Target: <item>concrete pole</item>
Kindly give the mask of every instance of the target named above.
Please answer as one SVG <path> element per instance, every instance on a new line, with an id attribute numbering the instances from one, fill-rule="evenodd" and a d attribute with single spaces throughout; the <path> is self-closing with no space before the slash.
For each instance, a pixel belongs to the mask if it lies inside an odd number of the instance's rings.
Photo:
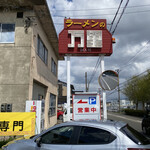
<path id="1" fill-rule="evenodd" d="M 105 90 L 102 91 L 103 99 L 103 116 L 104 120 L 107 120 L 107 112 L 106 99 L 106 94 Z M 105 68 L 104 70 L 104 56 L 100 56 L 101 58 L 101 73 L 104 72 Z"/>
<path id="2" fill-rule="evenodd" d="M 67 56 L 67 121 L 70 121 L 70 56 Z"/>
<path id="3" fill-rule="evenodd" d="M 120 103 L 120 89 L 119 85 L 120 81 L 118 84 L 118 98 L 119 110 L 119 114 L 121 112 Z M 116 71 L 118 74 L 118 79 L 119 81 L 119 76 L 120 70 L 118 69 L 116 69 Z"/>
<path id="4" fill-rule="evenodd" d="M 87 81 L 87 72 L 85 72 L 85 92 L 88 92 L 88 88 Z"/>

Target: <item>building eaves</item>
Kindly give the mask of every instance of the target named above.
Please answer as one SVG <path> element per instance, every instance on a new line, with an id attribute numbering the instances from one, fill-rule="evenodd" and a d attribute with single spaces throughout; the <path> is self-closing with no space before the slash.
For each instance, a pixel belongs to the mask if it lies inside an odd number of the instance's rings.
<path id="1" fill-rule="evenodd" d="M 59 60 L 64 60 L 64 57 L 60 56 L 59 57 L 58 46 L 58 39 L 56 31 L 52 20 L 50 12 L 48 7 L 47 2 L 46 0 L 0 0 L 0 10 L 9 9 L 14 9 L 21 10 L 20 8 L 34 9 L 35 12 L 46 34 L 50 43 L 51 43 L 52 47 L 53 48 L 56 55 Z"/>
<path id="2" fill-rule="evenodd" d="M 54 26 L 53 21 L 51 17 L 49 9 L 47 3 L 45 4 L 47 5 L 36 5 L 34 6 L 34 10 L 44 30 L 50 42 L 51 43 L 56 55 L 57 56 L 59 60 L 64 60 L 64 57 L 60 56 L 59 57 L 58 46 L 58 39 L 56 31 Z"/>
<path id="3" fill-rule="evenodd" d="M 33 8 L 34 5 L 45 5 L 46 4 L 45 0 L 0 0 L 0 7 L 7 7 L 14 8 L 25 7 L 29 7 Z"/>

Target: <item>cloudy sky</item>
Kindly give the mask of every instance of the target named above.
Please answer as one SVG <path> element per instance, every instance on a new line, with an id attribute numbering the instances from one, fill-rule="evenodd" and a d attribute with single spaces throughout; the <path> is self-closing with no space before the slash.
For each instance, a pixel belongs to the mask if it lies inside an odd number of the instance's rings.
<path id="1" fill-rule="evenodd" d="M 127 7 L 114 33 L 113 37 L 116 37 L 116 42 L 113 46 L 113 55 L 104 58 L 105 62 L 105 70 L 114 70 L 119 69 L 120 82 L 121 90 L 126 82 L 124 82 L 132 77 L 132 76 L 141 74 L 141 73 L 150 68 L 150 0 L 129 0 Z M 94 19 L 107 19 L 107 29 L 109 30 L 121 0 L 47 0 L 56 30 L 58 35 L 63 28 L 64 19 L 65 17 L 69 18 Z M 88 74 L 88 80 L 90 80 L 96 64 L 99 57 L 71 57 L 71 84 L 75 85 L 75 90 L 80 90 L 85 91 L 85 72 L 89 73 Z M 97 92 L 100 87 L 98 83 L 98 77 L 100 74 L 100 66 L 99 66 L 90 84 L 90 91 L 92 92 L 96 91 Z M 66 82 L 66 61 L 59 61 L 58 73 L 59 79 Z M 113 24 L 111 32 L 115 30 L 114 29 L 122 12 L 127 0 L 123 0 L 120 10 Z M 107 92 L 107 99 L 117 99 L 117 89 L 113 91 Z M 125 96 L 121 95 L 121 100 Z"/>

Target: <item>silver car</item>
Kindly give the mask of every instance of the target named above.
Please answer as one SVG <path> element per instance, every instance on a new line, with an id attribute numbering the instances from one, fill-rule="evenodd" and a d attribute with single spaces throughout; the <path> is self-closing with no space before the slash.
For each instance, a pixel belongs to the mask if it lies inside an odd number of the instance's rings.
<path id="1" fill-rule="evenodd" d="M 52 127 L 38 135 L 34 136 L 27 140 L 20 140 L 16 141 L 13 143 L 3 147 L 4 150 L 150 150 L 150 141 L 145 137 L 136 131 L 125 123 L 121 122 L 109 121 L 99 121 L 101 122 L 93 121 L 72 121 L 70 122 L 63 123 Z"/>

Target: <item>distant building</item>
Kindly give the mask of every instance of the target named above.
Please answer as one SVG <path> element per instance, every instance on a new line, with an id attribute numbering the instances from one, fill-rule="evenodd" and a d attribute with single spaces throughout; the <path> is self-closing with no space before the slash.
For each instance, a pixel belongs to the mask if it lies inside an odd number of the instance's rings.
<path id="1" fill-rule="evenodd" d="M 118 100 L 112 100 L 107 102 L 107 106 L 108 110 L 113 111 L 119 111 L 119 105 Z M 125 99 L 124 100 L 120 100 L 120 107 L 121 109 L 132 108 L 133 106 L 133 102 Z"/>
<path id="2" fill-rule="evenodd" d="M 24 112 L 26 100 L 36 100 L 45 99 L 45 126 L 46 128 L 53 125 L 57 123 L 57 111 L 56 113 L 58 94 L 57 96 L 58 88 L 57 84 L 58 82 L 58 62 L 59 58 L 58 49 L 58 39 L 48 7 L 46 0 L 22 0 L 24 1 L 16 0 L 1 0 L 0 3 L 0 68 L 0 105 L 5 103 L 10 105 L 13 112 Z"/>
<path id="3" fill-rule="evenodd" d="M 120 100 L 120 107 L 123 109 L 127 108 L 131 108 L 132 105 L 133 107 L 133 102 L 129 100 Z"/>
<path id="4" fill-rule="evenodd" d="M 62 81 L 58 80 L 58 104 L 61 104 L 59 105 L 66 103 L 67 103 L 67 83 Z M 74 94 L 74 87 L 71 83 L 70 90 L 70 94 L 72 98 L 72 94 Z"/>

